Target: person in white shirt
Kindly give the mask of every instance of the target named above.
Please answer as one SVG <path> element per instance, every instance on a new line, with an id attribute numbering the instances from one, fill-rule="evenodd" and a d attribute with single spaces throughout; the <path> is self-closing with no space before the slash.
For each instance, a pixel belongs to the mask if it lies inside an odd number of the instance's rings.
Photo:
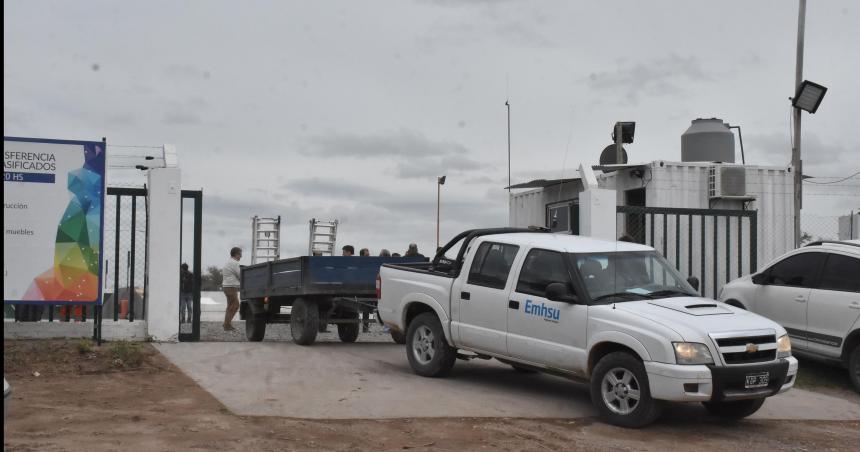
<path id="1" fill-rule="evenodd" d="M 225 331 L 234 331 L 235 327 L 231 324 L 233 319 L 240 306 L 239 294 L 240 280 L 240 269 L 239 262 L 242 256 L 242 250 L 238 247 L 233 247 L 230 252 L 230 258 L 224 266 L 222 270 L 222 288 L 227 300 L 227 307 L 223 327 Z"/>

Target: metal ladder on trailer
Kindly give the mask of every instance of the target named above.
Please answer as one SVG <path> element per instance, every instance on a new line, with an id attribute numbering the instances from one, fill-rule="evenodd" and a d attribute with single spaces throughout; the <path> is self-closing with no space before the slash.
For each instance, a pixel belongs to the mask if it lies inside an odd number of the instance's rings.
<path id="1" fill-rule="evenodd" d="M 309 244 L 308 255 L 334 256 L 336 248 L 336 239 L 338 224 L 338 220 L 330 221 L 311 219 L 309 223 L 310 227 Z"/>
<path id="2" fill-rule="evenodd" d="M 252 219 L 252 246 L 251 264 L 264 263 L 280 259 L 280 225 L 281 221 L 280 216 L 273 218 L 262 218 L 255 215 Z"/>

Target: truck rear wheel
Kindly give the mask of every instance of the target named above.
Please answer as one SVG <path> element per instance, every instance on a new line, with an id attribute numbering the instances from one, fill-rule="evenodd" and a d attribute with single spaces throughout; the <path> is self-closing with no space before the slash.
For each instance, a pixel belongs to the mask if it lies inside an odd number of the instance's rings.
<path id="1" fill-rule="evenodd" d="M 417 316 L 410 324 L 406 335 L 407 341 L 406 348 L 408 360 L 414 372 L 419 375 L 427 377 L 442 377 L 450 371 L 456 360 L 456 349 L 448 345 L 440 321 L 434 313 L 426 312 Z"/>
<path id="2" fill-rule="evenodd" d="M 341 341 L 345 343 L 352 343 L 356 341 L 359 335 L 359 323 L 339 323 L 337 325 L 338 335 Z M 344 314 L 342 318 L 349 319 L 353 319 L 357 321 L 359 317 L 358 313 L 349 312 Z"/>
<path id="3" fill-rule="evenodd" d="M 265 335 L 266 325 L 266 314 L 254 314 L 249 308 L 245 318 L 245 330 L 247 341 L 257 342 L 262 341 Z"/>
<path id="4" fill-rule="evenodd" d="M 606 355 L 595 366 L 591 379 L 591 394 L 592 402 L 605 420 L 611 424 L 629 428 L 639 428 L 649 424 L 658 418 L 662 410 L 662 403 L 651 398 L 648 378 L 644 365 L 638 358 L 626 352 L 614 352 Z"/>
<path id="5" fill-rule="evenodd" d="M 319 313 L 317 305 L 313 300 L 298 298 L 293 302 L 290 321 L 291 333 L 295 343 L 302 345 L 310 345 L 315 341 L 319 328 Z"/>
<path id="6" fill-rule="evenodd" d="M 728 419 L 741 419 L 749 416 L 759 410 L 766 399 L 756 399 L 718 402 L 703 402 L 704 406 L 712 415 Z"/>

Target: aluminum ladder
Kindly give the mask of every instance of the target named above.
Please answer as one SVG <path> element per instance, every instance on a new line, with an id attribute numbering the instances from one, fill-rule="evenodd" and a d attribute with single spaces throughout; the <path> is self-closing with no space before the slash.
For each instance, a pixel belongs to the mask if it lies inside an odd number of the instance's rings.
<path id="1" fill-rule="evenodd" d="M 280 228 L 281 220 L 280 216 L 273 218 L 267 218 L 255 216 L 252 219 L 252 247 L 251 264 L 263 263 L 278 260 L 280 257 Z"/>
<path id="2" fill-rule="evenodd" d="M 320 220 L 314 218 L 309 221 L 310 230 L 308 255 L 334 256 L 336 248 L 336 240 L 338 224 L 338 220 L 328 221 Z"/>

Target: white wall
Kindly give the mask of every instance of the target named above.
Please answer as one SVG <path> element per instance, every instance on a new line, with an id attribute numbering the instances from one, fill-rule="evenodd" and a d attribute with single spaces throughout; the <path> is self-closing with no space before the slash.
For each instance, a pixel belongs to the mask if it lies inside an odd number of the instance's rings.
<path id="1" fill-rule="evenodd" d="M 155 341 L 177 341 L 179 332 L 178 304 L 180 253 L 180 219 L 181 197 L 180 172 L 179 168 L 157 168 L 149 170 L 148 178 L 148 212 L 148 237 L 147 241 L 148 267 L 147 307 L 146 311 L 148 335 Z"/>

